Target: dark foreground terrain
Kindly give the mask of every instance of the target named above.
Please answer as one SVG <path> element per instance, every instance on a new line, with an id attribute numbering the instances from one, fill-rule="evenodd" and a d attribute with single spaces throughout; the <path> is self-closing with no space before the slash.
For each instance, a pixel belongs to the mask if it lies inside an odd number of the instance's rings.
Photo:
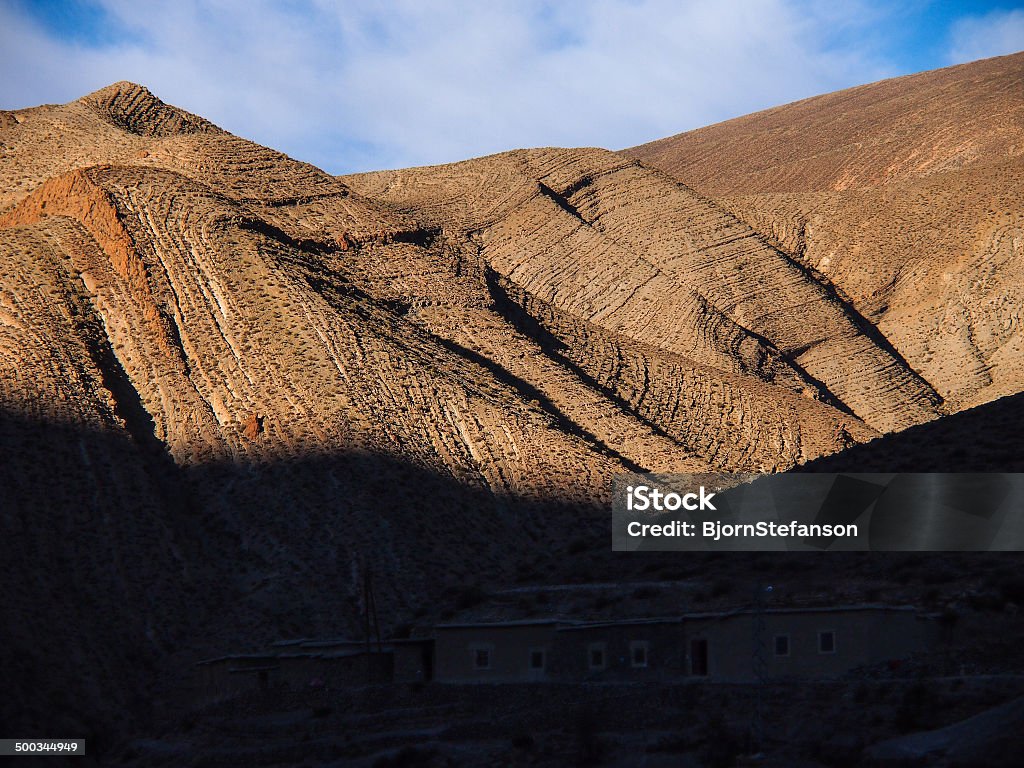
<path id="1" fill-rule="evenodd" d="M 934 765 L 1015 766 L 1022 735 L 1012 729 L 1024 707 L 1024 675 L 951 675 L 935 677 L 863 678 L 839 681 L 747 686 L 702 683 L 557 685 L 379 686 L 315 694 L 253 695 L 201 708 L 183 718 L 159 737 L 135 740 L 119 749 L 114 758 L 128 765 L 253 766 L 430 766 L 525 765 L 731 766 L 755 752 L 766 755 L 755 764 L 778 766 Z M 959 736 L 960 754 L 949 764 L 933 748 L 942 738 L 936 733 L 903 756 L 889 740 L 945 728 L 981 713 L 970 738 Z M 751 722 L 760 697 L 764 737 L 757 746 L 751 742 Z M 1009 704 L 1010 720 L 993 709 Z M 995 728 L 982 726 L 987 718 L 999 724 Z"/>

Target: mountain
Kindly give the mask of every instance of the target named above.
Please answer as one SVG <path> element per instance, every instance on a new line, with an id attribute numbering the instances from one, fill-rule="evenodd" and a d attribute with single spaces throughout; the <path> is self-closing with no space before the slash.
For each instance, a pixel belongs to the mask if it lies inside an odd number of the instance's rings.
<path id="1" fill-rule="evenodd" d="M 683 180 L 709 195 L 720 196 L 791 192 L 834 191 L 872 187 L 999 162 L 1024 155 L 1024 52 L 896 78 L 810 98 L 634 147 L 623 152 Z"/>
<path id="2" fill-rule="evenodd" d="M 1022 391 L 1019 318 L 1019 125 L 980 115 L 961 125 L 932 102 L 1015 105 L 1005 91 L 1022 58 L 1010 57 L 857 89 L 857 93 L 773 110 L 778 158 L 802 157 L 819 122 L 885 147 L 892 128 L 869 94 L 952 122 L 905 126 L 894 153 L 942 140 L 927 174 L 889 174 L 884 151 L 855 172 L 874 185 L 837 188 L 826 159 L 796 187 L 772 187 L 748 123 L 727 128 L 714 152 L 693 154 L 693 139 L 672 139 L 661 154 L 583 149 L 520 150 L 443 166 L 337 177 L 224 131 L 131 83 L 120 82 L 70 103 L 0 113 L 0 442 L 6 457 L 0 472 L 4 606 L 0 607 L 0 665 L 12 672 L 0 719 L 22 733 L 85 733 L 102 747 L 165 716 L 196 659 L 290 636 L 359 633 L 368 582 L 385 629 L 438 614 L 495 586 L 635 579 L 680 568 L 668 554 L 622 559 L 608 550 L 607 505 L 612 476 L 623 471 L 784 471 L 858 447 L 868 452 L 885 433 L 929 434 L 967 406 Z M 746 559 L 696 561 L 705 578 L 744 572 Z M 868 115 L 851 128 L 838 120 L 855 109 Z M 834 566 L 818 565 L 823 584 Z M 844 578 L 863 566 L 850 559 Z"/>
<path id="3" fill-rule="evenodd" d="M 884 432 L 934 417 L 939 398 L 842 299 L 722 207 L 681 184 L 605 150 L 536 150 L 506 154 L 442 167 L 363 175 L 345 180 L 363 194 L 385 200 L 410 216 L 472 244 L 488 269 L 527 298 L 633 342 L 744 378 L 722 384 L 728 398 L 736 399 L 740 390 L 764 391 L 760 381 L 773 385 L 769 397 L 788 405 L 796 395 L 823 402 Z M 713 429 L 722 426 L 720 408 L 704 408 L 698 413 L 684 413 L 684 429 L 710 417 Z M 742 419 L 730 433 L 747 445 L 753 441 Z M 545 308 L 526 308 L 537 321 Z M 602 366 L 589 349 L 585 357 Z"/>
<path id="4" fill-rule="evenodd" d="M 909 366 L 933 386 L 953 412 L 1022 390 L 1022 331 L 1018 308 L 1024 298 L 1024 185 L 1024 52 L 868 85 L 795 103 L 628 150 L 624 154 L 668 173 L 713 198 L 789 256 L 828 283 L 889 340 Z"/>
<path id="5" fill-rule="evenodd" d="M 4 591 L 15 596 L 2 609 L 5 667 L 20 670 L 2 720 L 32 732 L 52 732 L 50 696 L 89 705 L 70 708 L 106 723 L 111 712 L 140 712 L 127 696 L 177 652 L 185 668 L 201 654 L 290 633 L 353 631 L 360 624 L 361 585 L 376 570 L 377 603 L 386 622 L 406 618 L 478 574 L 485 581 L 512 580 L 521 568 L 542 566 L 557 553 L 530 551 L 544 535 L 559 537 L 589 510 L 588 526 L 613 473 L 638 461 L 665 469 L 686 466 L 686 455 L 592 385 L 580 382 L 564 397 L 581 422 L 500 363 L 434 334 L 408 318 L 411 307 L 387 292 L 402 276 L 393 266 L 416 265 L 424 289 L 468 305 L 487 303 L 486 286 L 441 272 L 447 254 L 437 236 L 383 205 L 362 198 L 325 173 L 228 134 L 165 104 L 139 86 L 121 83 L 67 105 L 6 113 L 0 133 L 7 206 L 0 216 L 0 387 L 5 455 L 2 484 Z M 497 332 L 505 350 L 546 360 L 540 344 L 505 326 Z M 636 444 L 632 459 L 605 445 L 592 429 Z"/>

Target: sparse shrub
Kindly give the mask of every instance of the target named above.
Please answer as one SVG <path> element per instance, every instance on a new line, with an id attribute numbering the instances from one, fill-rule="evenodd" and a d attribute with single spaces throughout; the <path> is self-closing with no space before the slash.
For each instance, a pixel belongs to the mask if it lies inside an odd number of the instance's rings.
<path id="1" fill-rule="evenodd" d="M 576 760 L 578 765 L 585 766 L 597 765 L 603 762 L 606 751 L 606 745 L 600 734 L 598 721 L 593 711 L 585 708 L 577 712 L 574 725 L 576 741 Z"/>
<path id="2" fill-rule="evenodd" d="M 896 583 L 902 585 L 908 585 L 914 578 L 914 566 L 908 562 L 893 569 L 891 578 Z"/>
<path id="3" fill-rule="evenodd" d="M 657 588 L 650 586 L 642 586 L 635 589 L 633 593 L 633 599 L 650 599 L 658 596 L 659 592 Z"/>
<path id="4" fill-rule="evenodd" d="M 458 594 L 456 598 L 456 610 L 465 610 L 476 606 L 483 602 L 487 597 L 487 593 L 479 587 L 475 585 L 471 585 L 462 589 Z"/>
<path id="5" fill-rule="evenodd" d="M 863 764 L 863 743 L 856 736 L 848 735 L 846 736 L 833 737 L 816 745 L 811 751 L 815 760 L 825 766 L 832 768 L 854 768 Z"/>
<path id="6" fill-rule="evenodd" d="M 1024 605 L 1024 576 L 1018 575 L 1006 576 L 999 586 L 1000 592 L 1005 601 L 1020 605 Z"/>
<path id="7" fill-rule="evenodd" d="M 918 680 L 911 684 L 904 692 L 894 716 L 894 723 L 900 732 L 904 733 L 920 729 L 922 725 L 923 716 L 930 706 L 930 693 L 925 682 Z"/>
<path id="8" fill-rule="evenodd" d="M 517 573 L 516 582 L 520 584 L 524 584 L 529 583 L 537 579 L 540 575 L 536 569 L 531 566 L 526 565 Z"/>
<path id="9" fill-rule="evenodd" d="M 954 606 L 946 606 L 942 610 L 938 620 L 940 625 L 948 631 L 946 632 L 952 631 L 958 622 L 960 617 L 959 611 Z"/>
<path id="10" fill-rule="evenodd" d="M 659 752 L 664 753 L 677 754 L 690 752 L 694 747 L 693 739 L 685 733 L 680 733 L 664 737 L 660 739 L 654 744 L 648 747 L 647 751 L 653 753 Z"/>
<path id="11" fill-rule="evenodd" d="M 853 699 L 855 703 L 867 703 L 867 699 L 871 697 L 871 689 L 869 685 L 862 680 L 861 680 L 853 690 Z"/>
<path id="12" fill-rule="evenodd" d="M 515 749 L 523 751 L 533 751 L 536 745 L 533 736 L 527 732 L 521 732 L 514 735 L 511 740 L 511 746 Z"/>
<path id="13" fill-rule="evenodd" d="M 578 538 L 569 543 L 567 550 L 568 554 L 573 555 L 577 555 L 587 551 L 589 546 L 585 539 Z"/>
<path id="14" fill-rule="evenodd" d="M 735 764 L 736 757 L 742 752 L 744 739 L 738 734 L 729 728 L 720 714 L 714 714 L 708 721 L 705 729 L 706 739 L 705 744 L 701 752 L 702 763 L 710 768 L 729 768 Z"/>
<path id="15" fill-rule="evenodd" d="M 591 602 L 591 607 L 595 610 L 600 610 L 614 604 L 615 600 L 609 595 L 599 595 Z"/>
<path id="16" fill-rule="evenodd" d="M 959 577 L 953 570 L 946 566 L 939 566 L 926 570 L 921 577 L 922 583 L 931 585 L 938 584 L 944 584 L 957 581 Z"/>
<path id="17" fill-rule="evenodd" d="M 725 596 L 730 594 L 733 592 L 734 586 L 733 582 L 724 578 L 718 578 L 711 585 L 711 596 L 715 598 Z"/>
<path id="18" fill-rule="evenodd" d="M 411 746 L 407 746 L 402 748 L 396 753 L 378 758 L 373 764 L 374 768 L 422 768 L 437 765 L 439 756 L 436 750 Z"/>
<path id="19" fill-rule="evenodd" d="M 979 612 L 1000 612 L 1005 608 L 1006 601 L 1002 594 L 998 592 L 990 590 L 974 592 L 967 596 L 967 603 L 972 610 Z"/>

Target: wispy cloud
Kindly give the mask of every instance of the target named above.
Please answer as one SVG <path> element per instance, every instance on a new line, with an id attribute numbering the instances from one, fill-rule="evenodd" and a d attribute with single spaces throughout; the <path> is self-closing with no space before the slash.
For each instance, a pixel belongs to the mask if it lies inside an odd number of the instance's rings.
<path id="1" fill-rule="evenodd" d="M 1024 10 L 996 10 L 980 16 L 968 16 L 957 20 L 952 26 L 949 59 L 950 64 L 961 63 L 989 57 L 1013 53 L 1024 50 Z"/>
<path id="2" fill-rule="evenodd" d="M 28 5 L 0 3 L 0 106 L 12 107 L 72 99 L 118 79 L 141 81 L 163 99 L 200 114 L 232 131 L 337 172 L 444 162 L 521 146 L 568 145 L 628 146 L 773 105 L 900 73 L 873 41 L 895 11 L 883 2 L 838 4 L 814 0 L 726 0 L 714 3 L 645 0 L 440 2 L 352 0 L 341 4 L 324 0 L 139 3 L 134 0 L 103 0 L 78 6 L 78 13 L 93 13 L 89 34 L 74 34 Z"/>

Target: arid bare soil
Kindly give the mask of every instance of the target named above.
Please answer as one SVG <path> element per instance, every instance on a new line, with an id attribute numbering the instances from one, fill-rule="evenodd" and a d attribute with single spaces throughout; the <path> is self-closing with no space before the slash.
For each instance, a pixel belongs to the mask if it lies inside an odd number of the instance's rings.
<path id="1" fill-rule="evenodd" d="M 12 671 L 0 718 L 25 733 L 88 733 L 101 750 L 149 727 L 182 699 L 191 665 L 201 656 L 289 636 L 356 632 L 364 574 L 372 569 L 385 627 L 438 615 L 472 587 L 672 577 L 671 557 L 617 558 L 607 549 L 607 502 L 612 475 L 622 471 L 786 470 L 899 457 L 901 469 L 961 469 L 957 442 L 1006 424 L 1024 390 L 1024 199 L 1024 53 L 831 94 L 619 153 L 598 149 L 520 150 L 444 166 L 333 177 L 163 103 L 142 86 L 120 82 L 70 103 L 0 113 L 0 519 L 3 527 L 0 668 Z M 1006 571 L 1004 561 L 963 556 L 944 568 L 967 591 Z M 983 442 L 987 468 L 1008 470 L 1022 443 L 1007 429 L 1004 439 Z M 754 560 L 702 560 L 701 579 L 747 578 Z M 877 563 L 849 561 L 838 573 L 848 582 L 877 571 Z M 816 589 L 836 574 L 824 563 L 808 566 Z"/>

